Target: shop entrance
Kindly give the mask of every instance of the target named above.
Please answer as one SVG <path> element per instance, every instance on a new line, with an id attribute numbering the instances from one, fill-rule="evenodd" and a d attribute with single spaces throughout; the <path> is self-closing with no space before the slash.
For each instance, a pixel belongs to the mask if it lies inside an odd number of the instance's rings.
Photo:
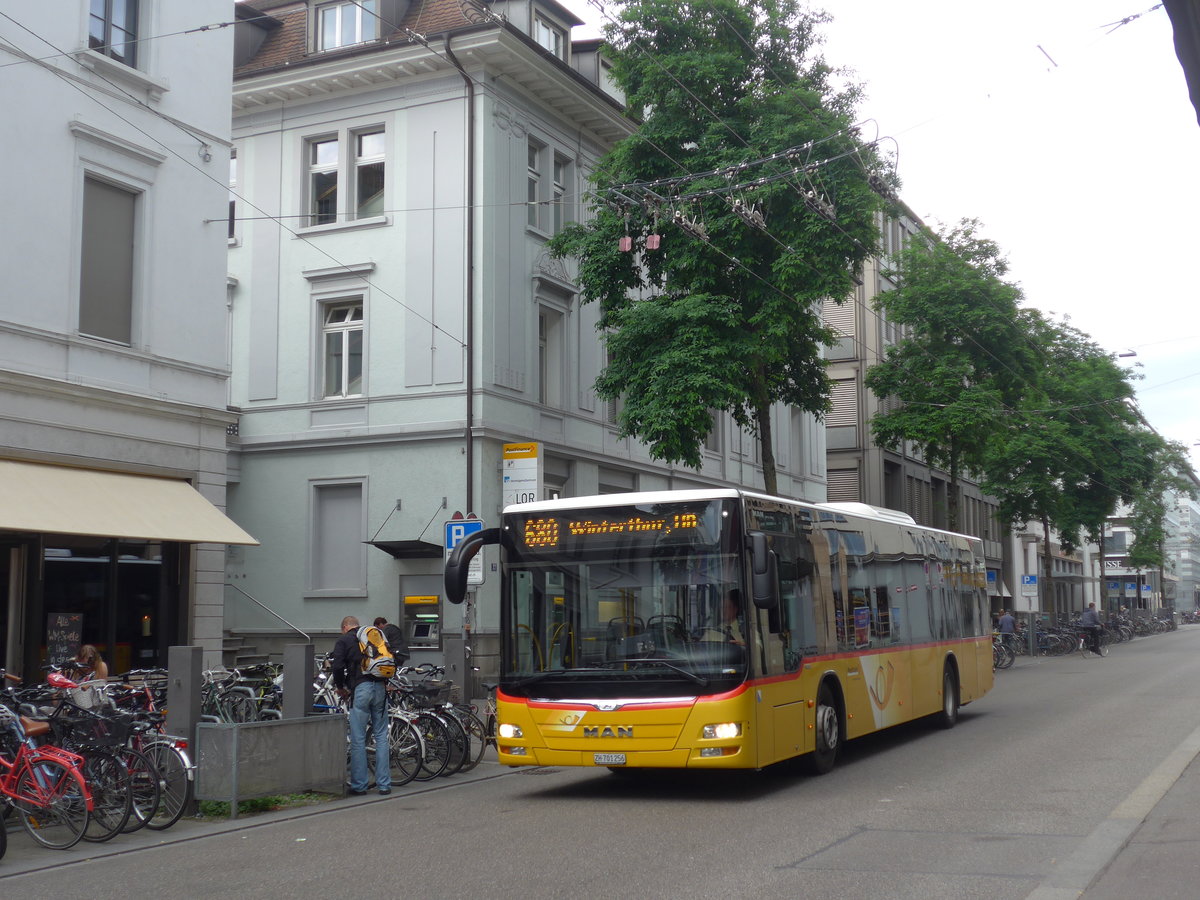
<path id="1" fill-rule="evenodd" d="M 167 646 L 177 642 L 179 622 L 179 578 L 180 552 L 178 544 L 153 541 L 118 540 L 84 536 L 45 535 L 43 540 L 41 617 L 35 624 L 40 633 L 40 659 L 44 664 L 52 650 L 60 656 L 66 647 L 48 647 L 48 635 L 59 637 L 67 630 L 72 642 L 78 634 L 78 643 L 95 645 L 114 675 L 136 668 L 165 666 Z"/>

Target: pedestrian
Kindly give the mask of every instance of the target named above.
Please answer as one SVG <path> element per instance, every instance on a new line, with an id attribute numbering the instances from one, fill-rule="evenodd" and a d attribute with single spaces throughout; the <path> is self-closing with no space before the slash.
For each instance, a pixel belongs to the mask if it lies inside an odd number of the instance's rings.
<path id="1" fill-rule="evenodd" d="M 998 623 L 999 631 L 1001 635 L 1001 641 L 1008 646 L 1012 646 L 1015 641 L 1016 631 L 1016 622 L 1010 611 L 1002 608 Z"/>
<path id="2" fill-rule="evenodd" d="M 70 665 L 75 672 L 77 681 L 86 681 L 96 679 L 107 679 L 109 672 L 107 665 L 94 645 L 87 644 L 80 646 L 75 658 Z"/>
<path id="3" fill-rule="evenodd" d="M 380 616 L 375 619 L 373 624 L 380 629 L 393 655 L 397 667 L 404 665 L 410 656 L 410 652 L 402 630 L 399 626 L 387 622 L 385 617 Z"/>
<path id="4" fill-rule="evenodd" d="M 1081 615 L 1080 626 L 1088 630 L 1090 647 L 1093 653 L 1100 656 L 1100 631 L 1102 624 L 1094 602 L 1091 602 Z"/>
<path id="5" fill-rule="evenodd" d="M 359 622 L 355 616 L 347 616 L 341 621 L 341 635 L 335 644 L 331 657 L 331 666 L 334 683 L 339 695 L 349 702 L 350 757 L 349 794 L 357 796 L 366 794 L 368 790 L 368 766 L 366 750 L 366 738 L 369 729 L 373 736 L 376 748 L 375 757 L 375 780 L 379 795 L 391 794 L 390 758 L 386 724 L 386 681 L 366 675 L 362 669 L 363 654 L 360 649 L 357 634 Z"/>

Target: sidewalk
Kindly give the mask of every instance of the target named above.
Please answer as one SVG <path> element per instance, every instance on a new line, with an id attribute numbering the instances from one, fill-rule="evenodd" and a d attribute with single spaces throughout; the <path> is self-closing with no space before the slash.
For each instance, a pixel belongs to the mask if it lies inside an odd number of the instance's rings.
<path id="1" fill-rule="evenodd" d="M 1159 900 L 1193 900 L 1200 895 L 1200 728 L 1195 730 L 1134 790 L 1109 815 L 1026 899 L 1033 900 L 1126 900 L 1137 897 Z"/>
<path id="2" fill-rule="evenodd" d="M 494 751 L 490 750 L 473 770 L 424 782 L 415 781 L 394 789 L 390 796 L 382 797 L 373 792 L 360 796 L 347 796 L 322 803 L 251 815 L 243 815 L 236 819 L 206 820 L 184 817 L 168 830 L 156 832 L 143 828 L 131 834 L 121 834 L 104 843 L 81 842 L 65 851 L 47 849 L 35 843 L 12 813 L 7 820 L 8 851 L 0 861 L 0 886 L 6 877 L 132 852 L 150 847 L 163 846 L 256 827 L 274 822 L 320 815 L 370 803 L 387 803 L 414 795 L 449 789 L 457 786 L 508 775 L 515 771 L 496 762 Z"/>

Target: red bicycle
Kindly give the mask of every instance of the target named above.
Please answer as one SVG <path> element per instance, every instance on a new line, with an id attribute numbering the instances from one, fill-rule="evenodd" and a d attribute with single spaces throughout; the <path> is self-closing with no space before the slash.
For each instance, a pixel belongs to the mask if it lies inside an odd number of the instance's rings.
<path id="1" fill-rule="evenodd" d="M 0 794 L 17 812 L 25 829 L 38 843 L 53 849 L 68 849 L 80 841 L 86 831 L 93 804 L 93 798 L 82 773 L 83 757 L 50 745 L 36 746 L 32 739 L 50 731 L 49 723 L 25 719 L 0 703 Z"/>

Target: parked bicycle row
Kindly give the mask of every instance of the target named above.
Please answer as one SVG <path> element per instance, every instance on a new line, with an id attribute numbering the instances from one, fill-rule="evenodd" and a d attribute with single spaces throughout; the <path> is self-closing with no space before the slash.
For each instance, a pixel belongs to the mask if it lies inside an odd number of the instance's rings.
<path id="1" fill-rule="evenodd" d="M 1112 645 L 1129 641 L 1137 637 L 1163 633 L 1175 629 L 1174 620 L 1168 617 L 1133 618 L 1115 614 L 1108 622 L 1100 624 L 1094 648 L 1087 627 L 1076 621 L 1059 625 L 1039 624 L 1034 641 L 1034 653 L 1040 656 L 1060 656 L 1076 653 L 1085 656 L 1106 656 Z M 1011 667 L 1017 657 L 1031 654 L 1029 632 L 1022 626 L 1014 632 L 994 634 L 993 647 L 994 669 L 1005 669 Z"/>
<path id="2" fill-rule="evenodd" d="M 27 832 L 39 845 L 64 850 L 81 841 L 103 841 L 143 828 L 162 830 L 176 823 L 191 801 L 194 772 L 186 740 L 164 733 L 161 693 L 136 671 L 112 681 L 78 683 L 53 670 L 43 684 L 22 687 L 18 678 L 4 673 L 0 699 L 0 795 L 5 819 L 14 812 Z"/>
<path id="3" fill-rule="evenodd" d="M 416 667 L 401 667 L 386 682 L 386 723 L 392 788 L 413 781 L 426 781 L 471 770 L 480 762 L 488 742 L 486 727 L 476 714 L 475 708 L 459 701 L 457 684 L 445 678 L 445 667 L 424 664 Z M 317 680 L 314 707 L 317 712 L 349 712 L 347 701 L 340 696 L 329 668 L 329 658 L 325 657 Z M 373 735 L 368 741 L 367 749 L 373 770 L 376 747 Z"/>
<path id="4" fill-rule="evenodd" d="M 479 763 L 488 742 L 487 729 L 472 706 L 458 702 L 458 686 L 445 678 L 445 668 L 428 664 L 399 668 L 386 682 L 386 714 L 392 787 L 470 770 Z M 283 670 L 280 664 L 268 663 L 232 670 L 211 670 L 204 673 L 201 705 L 202 721 L 239 723 L 277 719 L 281 716 L 283 692 Z M 318 670 L 314 686 L 313 713 L 350 713 L 349 699 L 338 694 L 331 669 L 331 653 L 318 657 Z M 375 750 L 373 739 L 369 739 L 367 749 L 373 765 Z"/>

